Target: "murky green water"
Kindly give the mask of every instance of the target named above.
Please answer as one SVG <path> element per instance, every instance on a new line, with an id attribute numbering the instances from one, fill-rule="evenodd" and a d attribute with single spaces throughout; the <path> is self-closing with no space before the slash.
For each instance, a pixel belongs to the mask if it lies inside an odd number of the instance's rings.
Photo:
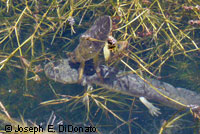
<path id="1" fill-rule="evenodd" d="M 87 1 L 81 1 L 77 0 L 65 1 L 38 1 L 32 0 L 27 2 L 19 0 L 16 1 L 0 2 L 1 9 L 0 14 L 0 64 L 1 68 L 0 75 L 0 101 L 13 119 L 20 120 L 21 116 L 31 125 L 30 120 L 38 125 L 40 124 L 45 127 L 53 111 L 56 118 L 52 124 L 58 129 L 60 121 L 65 125 L 72 125 L 78 127 L 84 127 L 93 126 L 101 133 L 125 134 L 130 133 L 138 134 L 142 133 L 147 134 L 154 134 L 158 133 L 163 123 L 176 116 L 188 112 L 184 111 L 179 112 L 176 110 L 166 107 L 155 102 L 155 105 L 161 109 L 162 114 L 158 117 L 152 117 L 148 112 L 147 108 L 142 105 L 137 98 L 134 102 L 132 97 L 102 89 L 91 93 L 100 97 L 96 100 L 90 97 L 89 114 L 87 108 L 80 97 L 86 92 L 86 88 L 77 84 L 66 85 L 52 81 L 47 78 L 42 70 L 45 64 L 52 60 L 66 58 L 66 53 L 74 50 L 79 42 L 79 38 L 93 23 L 98 16 L 106 15 L 115 16 L 121 16 L 121 21 L 116 27 L 112 34 L 118 41 L 123 40 L 129 40 L 128 52 L 129 56 L 124 56 L 123 60 L 140 73 L 145 76 L 157 79 L 148 72 L 160 77 L 160 80 L 167 82 L 176 87 L 182 87 L 196 92 L 200 92 L 200 75 L 199 35 L 200 31 L 199 18 L 199 1 L 145 1 Z M 199 133 L 199 124 L 190 113 L 174 123 L 172 127 L 163 132 L 167 134 L 178 134 Z M 66 100 L 72 98 L 70 102 L 63 102 L 59 101 L 53 105 L 42 105 L 39 103 L 62 98 Z M 120 69 L 130 71 L 123 63 L 119 62 L 114 65 Z M 5 124 L 10 124 L 1 118 L 0 123 L 1 130 L 4 130 Z M 71 14 L 76 24 L 72 25 L 67 20 Z M 100 57 L 101 64 L 105 64 L 102 53 L 101 52 Z M 120 121 L 115 115 L 128 122 L 126 123 Z M 191 19 L 195 21 L 192 25 L 188 23 Z M 97 105 L 97 100 L 104 105 Z M 5 111 L 2 110 L 1 114 L 5 115 Z M 95 87 L 96 90 L 101 87 Z"/>

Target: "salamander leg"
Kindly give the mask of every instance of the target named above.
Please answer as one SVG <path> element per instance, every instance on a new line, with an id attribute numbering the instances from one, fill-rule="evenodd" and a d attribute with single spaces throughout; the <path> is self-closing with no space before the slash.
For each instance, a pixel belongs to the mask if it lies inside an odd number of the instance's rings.
<path id="1" fill-rule="evenodd" d="M 194 117 L 194 118 L 198 118 L 200 121 L 200 106 L 198 105 L 191 105 L 193 104 L 187 106 L 189 107 L 191 112 Z"/>
<path id="2" fill-rule="evenodd" d="M 79 68 L 79 76 L 78 83 L 81 83 L 83 75 L 85 64 L 85 62 L 81 62 L 81 64 Z"/>
<path id="3" fill-rule="evenodd" d="M 151 103 L 144 97 L 139 97 L 140 101 L 148 108 L 149 112 L 152 116 L 159 116 L 157 115 L 161 114 L 160 109 L 156 107 Z"/>
<path id="4" fill-rule="evenodd" d="M 100 80 L 103 82 L 103 77 L 101 75 L 100 71 L 101 71 L 99 67 L 99 64 L 100 62 L 97 54 L 93 59 L 94 63 L 94 67 L 96 71 L 96 73 Z"/>

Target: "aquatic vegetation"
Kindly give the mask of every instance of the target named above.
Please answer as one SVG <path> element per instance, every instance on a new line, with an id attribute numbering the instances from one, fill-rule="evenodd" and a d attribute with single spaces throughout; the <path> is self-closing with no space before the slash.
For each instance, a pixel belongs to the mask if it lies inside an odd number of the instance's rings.
<path id="1" fill-rule="evenodd" d="M 0 58 L 0 80 L 2 81 L 0 85 L 0 93 L 3 97 L 1 98 L 9 113 L 11 113 L 16 116 L 16 110 L 19 104 L 19 112 L 29 112 L 33 109 L 37 109 L 39 103 L 49 100 L 53 100 L 58 97 L 59 99 L 68 94 L 72 95 L 68 98 L 74 101 L 74 105 L 79 102 L 83 103 L 81 100 L 85 98 L 84 104 L 91 106 L 86 106 L 87 110 L 87 119 L 93 123 L 90 119 L 94 117 L 97 110 L 92 111 L 93 108 L 102 109 L 102 117 L 108 117 L 104 120 L 114 117 L 118 120 L 115 122 L 117 127 L 113 128 L 113 133 L 120 131 L 121 126 L 127 128 L 130 134 L 136 125 L 135 118 L 130 113 L 130 118 L 123 118 L 122 113 L 118 112 L 114 112 L 108 107 L 115 103 L 120 107 L 123 112 L 131 113 L 133 111 L 137 113 L 137 106 L 133 102 L 131 106 L 119 106 L 122 101 L 126 105 L 132 102 L 126 103 L 125 99 L 131 100 L 127 95 L 124 99 L 119 99 L 122 95 L 115 97 L 110 94 L 108 99 L 105 92 L 87 92 L 82 88 L 76 91 L 72 90 L 63 91 L 63 89 L 71 89 L 73 86 L 59 86 L 54 83 L 49 85 L 42 72 L 42 66 L 50 60 L 66 57 L 66 53 L 71 52 L 76 48 L 79 42 L 79 38 L 92 24 L 98 17 L 106 15 L 120 18 L 116 28 L 112 31 L 112 35 L 118 42 L 123 41 L 128 41 L 128 47 L 125 47 L 125 51 L 120 51 L 121 54 L 111 55 L 111 59 L 118 61 L 110 66 L 116 66 L 120 68 L 137 74 L 142 77 L 147 76 L 163 80 L 178 86 L 185 87 L 195 90 L 199 90 L 199 44 L 200 40 L 199 17 L 200 10 L 199 9 L 200 2 L 197 0 L 181 1 L 183 0 L 173 1 L 161 1 L 155 0 L 151 1 L 147 0 L 133 1 L 110 0 L 108 1 L 99 0 L 95 1 L 89 0 L 66 0 L 68 1 L 57 0 L 0 0 Z M 100 57 L 99 62 L 104 65 L 103 52 L 100 52 Z M 144 134 L 149 132 L 143 127 L 139 127 Z M 101 120 L 95 120 L 100 124 L 105 122 Z M 72 110 L 76 111 L 76 104 Z M 15 105 L 11 102 L 17 100 Z M 54 106 L 48 106 L 55 110 Z M 81 91 L 83 96 L 79 95 Z M 23 100 L 28 97 L 27 101 Z M 55 107 L 60 107 L 56 104 Z M 109 99 L 109 104 L 107 105 Z"/>
<path id="2" fill-rule="evenodd" d="M 46 129 L 44 129 L 44 127 L 40 125 L 38 125 L 30 121 L 25 121 L 21 115 L 20 119 L 21 117 L 20 121 L 17 120 L 12 118 L 7 111 L 2 103 L 0 101 L 0 108 L 2 109 L 3 113 L 0 113 L 0 121 L 1 119 L 0 129 L 4 129 L 3 128 L 5 129 L 0 131 L 0 132 L 9 134 L 14 132 L 13 131 L 15 130 L 15 133 L 25 134 L 29 133 L 32 134 L 30 133 L 39 134 L 56 134 L 56 132 L 52 132 L 48 131 L 47 127 L 49 126 L 47 125 L 50 125 L 54 124 L 55 119 L 54 121 L 52 118 L 52 116 L 50 116 L 49 121 L 48 119 Z"/>

